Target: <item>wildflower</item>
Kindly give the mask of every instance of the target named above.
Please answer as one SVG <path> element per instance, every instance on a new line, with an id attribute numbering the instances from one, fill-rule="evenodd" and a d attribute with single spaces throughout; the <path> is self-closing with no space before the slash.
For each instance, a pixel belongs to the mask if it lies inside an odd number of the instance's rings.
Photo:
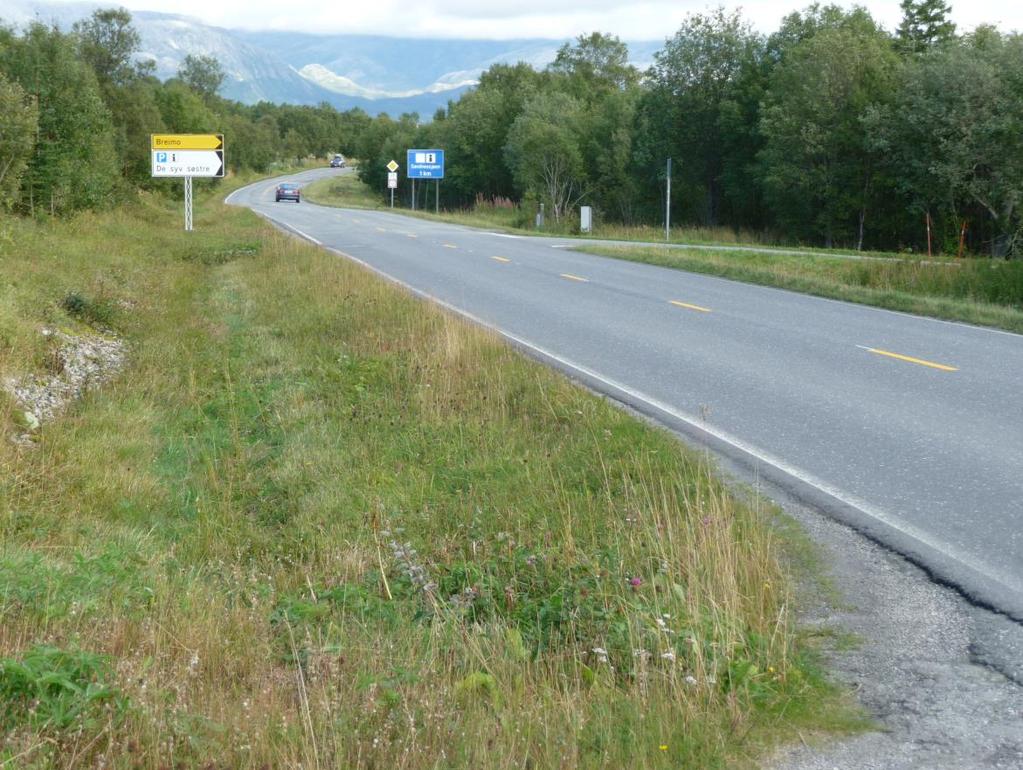
<path id="1" fill-rule="evenodd" d="M 668 745 L 664 744 L 662 744 L 659 746 L 659 750 L 662 751 L 667 751 L 668 749 Z"/>
<path id="2" fill-rule="evenodd" d="M 688 675 L 683 679 L 687 685 L 694 686 L 698 684 L 697 680 L 693 675 Z"/>
<path id="3" fill-rule="evenodd" d="M 661 654 L 661 658 L 665 660 L 672 661 L 676 660 L 676 656 L 673 651 L 669 651 Z"/>
<path id="4" fill-rule="evenodd" d="M 658 629 L 665 633 L 669 635 L 675 633 L 668 626 L 664 616 L 655 618 Z"/>
<path id="5" fill-rule="evenodd" d="M 651 653 L 645 649 L 640 648 L 633 650 L 633 656 L 640 659 L 644 661 L 650 657 Z"/>
<path id="6" fill-rule="evenodd" d="M 629 583 L 633 590 L 637 589 L 638 587 L 642 585 L 643 581 L 641 577 L 635 576 L 629 579 Z"/>
<path id="7" fill-rule="evenodd" d="M 602 663 L 608 663 L 608 654 L 605 648 L 598 647 L 592 648 L 592 653 L 596 655 L 599 662 Z"/>

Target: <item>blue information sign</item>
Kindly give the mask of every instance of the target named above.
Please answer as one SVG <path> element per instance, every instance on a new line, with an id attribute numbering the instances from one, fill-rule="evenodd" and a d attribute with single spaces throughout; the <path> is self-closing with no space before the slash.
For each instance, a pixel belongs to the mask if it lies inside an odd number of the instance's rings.
<path id="1" fill-rule="evenodd" d="M 411 179 L 444 179 L 444 150 L 434 149 L 408 149 L 407 154 L 407 177 Z"/>

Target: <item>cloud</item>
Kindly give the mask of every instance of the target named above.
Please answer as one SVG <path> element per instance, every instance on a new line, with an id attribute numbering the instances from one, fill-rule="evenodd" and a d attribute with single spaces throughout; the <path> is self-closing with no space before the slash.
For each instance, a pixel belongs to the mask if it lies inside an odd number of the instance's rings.
<path id="1" fill-rule="evenodd" d="M 281 29 L 328 34 L 373 34 L 400 37 L 445 37 L 493 39 L 536 38 L 562 39 L 594 31 L 613 33 L 626 40 L 663 40 L 673 35 L 689 12 L 703 12 L 717 5 L 713 0 L 641 0 L 627 3 L 620 0 L 501 0 L 377 0 L 339 4 L 334 0 L 292 0 L 284 5 L 277 0 L 175 0 L 172 10 L 164 0 L 119 0 L 132 10 L 161 10 L 190 15 L 219 26 L 252 29 Z M 953 4 L 952 17 L 963 31 L 984 23 L 994 23 L 1007 30 L 1023 30 L 1023 3 L 1000 0 L 962 0 Z M 761 32 L 774 31 L 784 16 L 809 4 L 810 0 L 751 0 L 741 5 L 744 16 Z M 896 28 L 901 14 L 896 0 L 863 0 L 859 1 L 888 29 Z M 837 0 L 843 6 L 852 6 L 851 0 Z"/>

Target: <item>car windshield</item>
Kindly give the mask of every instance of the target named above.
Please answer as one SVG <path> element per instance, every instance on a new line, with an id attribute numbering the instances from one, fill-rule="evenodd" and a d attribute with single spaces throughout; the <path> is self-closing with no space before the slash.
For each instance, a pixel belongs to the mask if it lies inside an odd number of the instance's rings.
<path id="1" fill-rule="evenodd" d="M 297 189 L 297 185 L 291 184 L 281 184 L 279 189 Z"/>

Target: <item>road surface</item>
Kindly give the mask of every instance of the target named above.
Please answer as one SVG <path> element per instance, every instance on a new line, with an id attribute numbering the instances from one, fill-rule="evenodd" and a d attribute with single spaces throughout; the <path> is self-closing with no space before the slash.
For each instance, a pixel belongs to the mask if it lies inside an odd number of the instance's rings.
<path id="1" fill-rule="evenodd" d="M 350 210 L 273 201 L 274 179 L 236 190 L 227 202 L 245 206 L 309 240 L 355 260 L 506 335 L 510 340 L 596 389 L 700 441 L 915 561 L 975 602 L 1023 622 L 1023 336 L 576 252 L 570 239 L 511 236 L 377 211 Z M 323 168 L 287 178 L 302 184 L 338 172 Z"/>

